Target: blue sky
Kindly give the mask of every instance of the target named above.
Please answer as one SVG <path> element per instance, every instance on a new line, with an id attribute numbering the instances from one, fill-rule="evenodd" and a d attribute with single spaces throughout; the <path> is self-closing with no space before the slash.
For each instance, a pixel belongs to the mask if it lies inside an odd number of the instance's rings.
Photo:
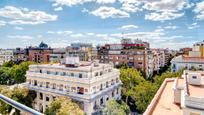
<path id="1" fill-rule="evenodd" d="M 42 40 L 52 47 L 65 47 L 74 42 L 83 42 L 92 43 L 95 45 L 107 43 L 119 43 L 121 38 L 139 39 L 150 42 L 151 47 L 156 48 L 166 48 L 175 49 L 188 46 L 191 47 L 193 43 L 203 40 L 204 32 L 204 1 L 200 0 L 126 0 L 0 0 L 0 48 L 10 48 L 32 46 L 38 45 Z"/>

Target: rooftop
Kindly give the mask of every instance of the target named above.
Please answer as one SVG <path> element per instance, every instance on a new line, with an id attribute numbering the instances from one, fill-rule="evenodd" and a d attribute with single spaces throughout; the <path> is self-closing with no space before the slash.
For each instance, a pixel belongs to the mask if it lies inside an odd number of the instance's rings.
<path id="1" fill-rule="evenodd" d="M 82 61 L 79 63 L 81 64 L 75 67 L 67 67 L 65 66 L 67 65 L 58 63 L 56 64 L 39 64 L 29 66 L 31 67 L 35 67 L 46 68 L 53 69 L 51 68 L 56 69 L 64 69 L 76 71 L 78 70 L 83 71 L 88 71 L 100 69 L 107 69 L 107 67 L 111 67 L 113 65 L 109 64 L 104 64 L 100 63 L 94 66 L 94 63 L 92 62 L 88 62 Z"/>
<path id="2" fill-rule="evenodd" d="M 144 114 L 145 115 L 181 115 L 182 113 L 182 111 L 179 105 L 174 104 L 174 93 L 172 88 L 174 83 L 174 80 L 176 79 L 166 79 L 163 83 L 159 90 L 158 91 L 150 104 Z"/>
<path id="3" fill-rule="evenodd" d="M 204 63 L 204 58 L 196 57 L 191 57 L 183 55 L 179 55 L 181 56 L 178 56 L 173 59 L 172 60 L 172 61 L 179 62 L 193 63 Z"/>

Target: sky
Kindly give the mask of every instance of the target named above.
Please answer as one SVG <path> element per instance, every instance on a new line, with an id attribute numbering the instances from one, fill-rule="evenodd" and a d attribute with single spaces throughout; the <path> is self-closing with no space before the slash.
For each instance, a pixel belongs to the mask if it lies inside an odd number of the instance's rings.
<path id="1" fill-rule="evenodd" d="M 195 42 L 203 41 L 204 31 L 204 0 L 0 0 L 0 48 L 17 48 L 15 47 L 37 46 L 42 41 L 53 47 L 65 47 L 72 43 L 82 42 L 87 43 L 91 43 L 95 45 L 110 43 L 120 43 L 121 38 L 140 39 L 149 42 L 151 48 L 163 48 L 176 49 L 184 47 L 191 47 Z"/>

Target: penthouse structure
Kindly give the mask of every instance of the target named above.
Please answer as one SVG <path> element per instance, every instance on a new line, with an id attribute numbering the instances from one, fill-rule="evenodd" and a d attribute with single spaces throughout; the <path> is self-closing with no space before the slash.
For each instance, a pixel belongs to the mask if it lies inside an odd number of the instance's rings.
<path id="1" fill-rule="evenodd" d="M 53 64 L 33 65 L 29 66 L 29 70 L 27 72 L 26 76 L 27 78 L 26 83 L 28 88 L 37 92 L 37 97 L 34 103 L 34 109 L 39 111 L 44 112 L 49 103 L 54 99 L 59 96 L 67 96 L 80 103 L 81 107 L 87 115 L 90 115 L 99 112 L 105 105 L 108 100 L 113 99 L 120 99 L 121 90 L 120 88 L 121 82 L 119 78 L 119 70 L 113 68 L 112 64 L 103 64 L 95 62 L 85 62 L 79 61 L 79 58 L 75 57 L 66 58 L 66 64 Z"/>
<path id="2" fill-rule="evenodd" d="M 204 71 L 193 71 L 185 70 L 181 78 L 169 78 L 165 79 L 165 80 L 159 89 L 151 102 L 144 113 L 144 115 L 204 115 Z"/>

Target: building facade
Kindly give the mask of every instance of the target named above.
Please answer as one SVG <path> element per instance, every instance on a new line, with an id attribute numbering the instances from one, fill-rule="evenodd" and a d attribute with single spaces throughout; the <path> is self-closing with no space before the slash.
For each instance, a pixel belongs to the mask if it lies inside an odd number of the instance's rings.
<path id="1" fill-rule="evenodd" d="M 146 73 L 147 77 L 148 77 L 153 74 L 148 72 L 152 72 L 152 67 L 151 67 L 147 64 L 152 64 L 152 60 L 150 56 L 148 56 L 150 52 L 149 45 L 149 43 L 141 41 L 142 40 L 135 40 L 134 42 L 130 39 L 122 39 L 121 42 L 121 44 L 107 44 L 103 46 L 98 47 L 98 57 L 101 63 L 109 63 L 109 62 L 113 63 L 116 67 L 124 63 L 128 64 L 129 67 L 133 67 Z M 151 60 L 148 60 L 149 59 Z"/>
<path id="2" fill-rule="evenodd" d="M 73 57 L 71 58 L 67 58 L 65 64 L 51 64 L 35 65 L 31 65 L 28 70 L 26 75 L 27 79 L 26 83 L 28 88 L 37 92 L 37 98 L 35 99 L 34 108 L 39 111 L 44 112 L 49 103 L 54 99 L 59 96 L 67 96 L 80 103 L 81 107 L 87 115 L 90 115 L 99 112 L 105 105 L 108 100 L 113 99 L 120 99 L 121 90 L 120 88 L 121 82 L 119 78 L 119 70 L 113 68 L 113 66 L 109 64 L 103 64 L 95 62 L 82 62 L 78 59 Z"/>
<path id="3" fill-rule="evenodd" d="M 14 51 L 14 60 L 13 61 L 18 64 L 19 63 L 24 62 L 22 61 L 27 61 L 28 59 L 28 53 L 26 49 L 18 48 L 17 47 Z"/>
<path id="4" fill-rule="evenodd" d="M 53 49 L 52 55 L 51 53 L 50 55 L 50 60 L 49 58 L 50 62 L 55 63 L 59 63 L 65 59 L 66 55 L 66 48 L 57 48 Z"/>
<path id="5" fill-rule="evenodd" d="M 189 55 L 181 55 L 176 57 L 171 60 L 171 68 L 172 72 L 176 72 L 180 70 L 185 68 L 186 69 L 191 69 L 204 70 L 204 48 L 203 46 L 204 42 L 197 42 L 199 43 L 195 43 L 193 46 L 192 51 L 189 51 Z"/>
<path id="6" fill-rule="evenodd" d="M 32 47 L 26 48 L 26 49 L 28 53 L 28 61 L 32 61 L 38 63 L 46 63 L 50 62 L 50 54 L 54 53 L 53 52 L 53 49 L 48 47 L 48 45 L 42 42 L 41 42 L 39 46 L 37 47 Z"/>
<path id="7" fill-rule="evenodd" d="M 14 50 L 12 49 L 0 49 L 0 65 L 2 65 L 6 62 L 13 60 L 14 60 Z"/>

